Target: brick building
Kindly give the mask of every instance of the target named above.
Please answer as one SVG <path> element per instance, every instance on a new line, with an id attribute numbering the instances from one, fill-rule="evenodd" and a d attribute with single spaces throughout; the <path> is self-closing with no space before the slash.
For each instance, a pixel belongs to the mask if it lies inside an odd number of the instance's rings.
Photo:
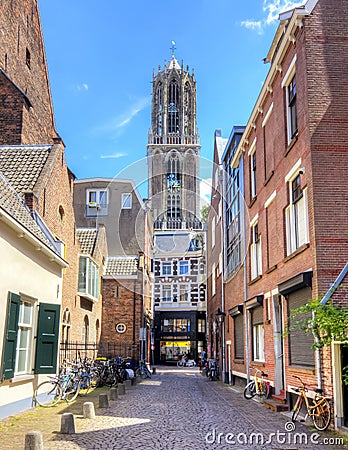
<path id="1" fill-rule="evenodd" d="M 208 227 L 207 236 L 207 298 L 210 300 L 207 303 L 207 352 L 208 358 L 214 359 L 218 362 L 221 374 L 226 371 L 223 363 L 224 359 L 223 351 L 225 346 L 222 340 L 225 336 L 224 331 L 221 327 L 224 326 L 219 319 L 225 320 L 226 316 L 216 314 L 220 311 L 225 312 L 223 289 L 223 229 L 222 222 L 223 216 L 223 212 L 222 208 L 224 196 L 223 195 L 223 172 L 221 164 L 221 159 L 228 139 L 221 137 L 221 130 L 216 130 L 214 138 L 214 149 L 211 198 L 211 202 L 207 219 L 207 223 L 212 225 Z"/>
<path id="2" fill-rule="evenodd" d="M 55 128 L 51 95 L 38 6 L 38 1 L 3 1 L 0 10 L 2 37 L 0 44 L 0 72 L 2 100 L 0 107 L 0 140 L 3 145 L 0 169 L 16 190 L 25 200 L 28 207 L 39 215 L 47 226 L 62 243 L 64 257 L 69 265 L 64 274 L 62 290 L 63 311 L 67 311 L 71 326 L 70 339 L 81 342 L 84 331 L 83 320 L 84 315 L 80 311 L 81 303 L 77 293 L 79 253 L 79 244 L 75 231 L 75 219 L 73 205 L 73 190 L 75 176 L 66 165 L 64 144 Z"/>
<path id="3" fill-rule="evenodd" d="M 152 319 L 152 289 L 151 266 L 152 242 L 152 223 L 148 208 L 141 198 L 137 189 L 132 180 L 120 179 L 93 178 L 87 179 L 75 180 L 74 205 L 77 223 L 79 227 L 94 229 L 101 227 L 105 230 L 105 238 L 107 245 L 107 253 L 104 257 L 103 265 L 104 269 L 102 280 L 102 317 L 98 350 L 100 354 L 110 356 L 129 356 L 136 360 L 140 358 L 150 360 L 150 327 Z"/>
<path id="4" fill-rule="evenodd" d="M 279 15 L 280 23 L 265 61 L 270 63 L 270 69 L 239 143 L 229 164 L 234 169 L 241 169 L 246 212 L 241 228 L 245 247 L 245 265 L 242 260 L 225 275 L 225 300 L 231 320 L 232 381 L 243 383 L 250 377 L 250 365 L 267 371 L 273 392 L 292 405 L 297 375 L 310 385 L 319 385 L 334 401 L 335 422 L 338 427 L 347 423 L 346 410 L 339 406 L 343 404 L 342 373 L 338 369 L 343 347 L 338 344 L 333 353 L 328 348 L 320 352 L 312 350 L 313 336 L 297 330 L 283 337 L 292 310 L 312 299 L 323 295 L 345 266 L 348 259 L 347 184 L 345 173 L 348 163 L 347 140 L 347 78 L 340 69 L 347 66 L 348 53 L 346 28 L 347 10 L 341 1 L 310 0 L 304 6 Z"/>

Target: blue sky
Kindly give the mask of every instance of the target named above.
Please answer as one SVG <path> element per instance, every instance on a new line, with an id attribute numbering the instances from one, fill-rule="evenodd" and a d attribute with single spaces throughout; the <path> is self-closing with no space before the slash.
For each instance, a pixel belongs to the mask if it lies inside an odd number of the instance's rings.
<path id="1" fill-rule="evenodd" d="M 179 63 L 194 69 L 197 85 L 197 122 L 201 140 L 202 178 L 211 177 L 208 161 L 212 159 L 214 130 L 222 129 L 224 137 L 228 137 L 233 125 L 243 125 L 247 122 L 269 68 L 262 60 L 266 56 L 278 24 L 278 13 L 305 2 L 285 0 L 201 0 L 166 2 L 162 0 L 61 0 L 57 2 L 50 0 L 39 0 L 41 17 L 57 130 L 65 142 L 68 165 L 78 178 L 121 176 L 125 178 L 145 178 L 147 169 L 145 160 L 147 137 L 151 116 L 151 90 L 152 72 L 171 58 L 171 40 L 176 42 L 175 55 Z M 144 184 L 140 192 L 146 196 Z"/>

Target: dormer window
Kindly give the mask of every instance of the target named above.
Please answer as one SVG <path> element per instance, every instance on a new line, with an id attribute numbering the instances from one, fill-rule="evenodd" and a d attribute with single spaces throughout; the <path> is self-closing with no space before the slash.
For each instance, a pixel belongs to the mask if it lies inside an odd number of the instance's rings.
<path id="1" fill-rule="evenodd" d="M 107 190 L 103 189 L 88 189 L 86 193 L 86 216 L 89 217 L 99 215 L 108 215 L 108 194 Z"/>

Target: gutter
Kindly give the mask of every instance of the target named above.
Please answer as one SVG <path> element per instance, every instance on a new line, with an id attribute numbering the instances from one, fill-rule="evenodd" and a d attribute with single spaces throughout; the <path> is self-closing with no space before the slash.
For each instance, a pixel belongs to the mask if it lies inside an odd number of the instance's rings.
<path id="1" fill-rule="evenodd" d="M 11 217 L 10 215 L 1 208 L 0 209 L 0 220 L 7 224 L 10 228 L 17 232 L 17 236 L 22 238 L 26 238 L 29 243 L 35 247 L 35 250 L 40 251 L 48 257 L 50 261 L 57 263 L 61 268 L 66 268 L 70 265 L 67 262 L 45 244 L 37 238 L 28 230 Z"/>

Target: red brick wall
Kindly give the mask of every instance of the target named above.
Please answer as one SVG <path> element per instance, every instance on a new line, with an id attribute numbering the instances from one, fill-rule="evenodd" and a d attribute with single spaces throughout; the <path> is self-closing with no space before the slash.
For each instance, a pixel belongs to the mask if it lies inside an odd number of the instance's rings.
<path id="1" fill-rule="evenodd" d="M 103 279 L 103 300 L 102 326 L 100 343 L 101 347 L 107 348 L 109 343 L 111 346 L 119 344 L 123 347 L 126 347 L 131 354 L 120 356 L 132 356 L 132 344 L 136 344 L 135 358 L 138 359 L 140 350 L 139 345 L 140 327 L 143 327 L 143 321 L 142 298 L 139 292 L 140 286 L 136 280 L 127 280 Z M 121 334 L 116 332 L 115 327 L 119 323 L 124 323 L 126 326 L 126 332 Z M 135 317 L 134 314 L 134 300 L 135 302 Z M 119 296 L 116 295 L 118 285 L 118 290 Z"/>
<path id="2" fill-rule="evenodd" d="M 2 33 L 0 43 L 0 67 L 20 90 L 27 95 L 32 106 L 28 108 L 24 106 L 23 95 L 18 91 L 15 95 L 14 86 L 9 87 L 9 82 L 0 82 L 0 91 L 4 99 L 0 103 L 0 144 L 30 144 L 51 143 L 53 138 L 57 136 L 53 120 L 53 113 L 42 33 L 37 0 L 2 0 L 0 11 L 0 20 Z M 7 127 L 8 120 L 12 121 L 14 115 L 18 118 L 22 114 L 22 121 L 21 125 Z M 27 64 L 27 49 L 30 53 L 30 69 Z M 5 78 L 2 73 L 1 79 Z"/>

